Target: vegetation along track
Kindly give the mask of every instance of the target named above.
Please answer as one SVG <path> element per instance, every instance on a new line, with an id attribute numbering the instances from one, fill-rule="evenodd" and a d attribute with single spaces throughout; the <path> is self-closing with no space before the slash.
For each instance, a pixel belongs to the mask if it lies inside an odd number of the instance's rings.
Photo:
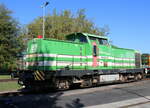
<path id="1" fill-rule="evenodd" d="M 0 82 L 9 82 L 18 81 L 18 79 L 0 79 Z"/>

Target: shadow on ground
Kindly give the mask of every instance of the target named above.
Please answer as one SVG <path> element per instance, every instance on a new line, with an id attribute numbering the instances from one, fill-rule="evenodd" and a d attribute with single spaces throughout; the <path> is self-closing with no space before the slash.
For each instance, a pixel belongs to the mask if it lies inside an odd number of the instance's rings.
<path id="1" fill-rule="evenodd" d="M 0 97 L 0 108 L 80 108 L 84 107 L 84 104 L 82 104 L 79 98 L 75 98 L 75 99 L 69 102 L 67 102 L 65 103 L 61 98 L 61 97 L 63 94 L 63 92 L 57 92 L 59 93 L 55 93 L 39 94 L 26 95 L 18 96 L 12 96 L 4 97 Z"/>
<path id="2" fill-rule="evenodd" d="M 71 104 L 66 104 L 66 108 L 80 108 L 84 107 L 84 104 L 81 103 L 79 98 L 78 98 L 74 100 L 73 100 Z"/>

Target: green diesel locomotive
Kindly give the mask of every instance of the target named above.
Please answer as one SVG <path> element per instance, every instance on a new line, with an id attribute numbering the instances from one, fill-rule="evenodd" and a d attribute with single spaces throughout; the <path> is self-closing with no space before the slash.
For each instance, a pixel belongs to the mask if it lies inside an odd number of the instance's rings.
<path id="1" fill-rule="evenodd" d="M 60 89 L 67 89 L 76 85 L 83 87 L 98 85 L 102 83 L 109 82 L 119 81 L 124 82 L 130 80 L 138 80 L 142 79 L 143 75 L 143 70 L 141 67 L 141 56 L 139 51 L 131 49 L 120 48 L 110 44 L 108 38 L 104 36 L 100 36 L 86 33 L 76 33 L 66 36 L 67 40 L 61 41 L 63 40 L 45 39 L 41 38 L 37 38 L 33 39 L 28 42 L 26 58 L 25 60 L 26 64 L 26 70 L 20 74 L 19 82 L 27 87 L 54 87 Z"/>

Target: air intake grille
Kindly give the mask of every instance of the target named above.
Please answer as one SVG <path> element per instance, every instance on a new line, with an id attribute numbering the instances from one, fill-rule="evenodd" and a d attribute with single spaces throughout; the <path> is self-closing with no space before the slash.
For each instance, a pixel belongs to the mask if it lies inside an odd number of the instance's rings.
<path id="1" fill-rule="evenodd" d="M 136 68 L 140 68 L 141 66 L 141 54 L 139 53 L 135 53 L 135 62 Z"/>

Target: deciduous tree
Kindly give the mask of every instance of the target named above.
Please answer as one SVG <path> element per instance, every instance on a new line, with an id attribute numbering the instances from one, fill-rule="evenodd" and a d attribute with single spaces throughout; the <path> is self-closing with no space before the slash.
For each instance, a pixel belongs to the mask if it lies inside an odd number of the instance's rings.
<path id="1" fill-rule="evenodd" d="M 13 13 L 4 6 L 5 5 L 0 4 L 0 71 L 4 70 L 8 71 L 6 70 L 14 70 L 12 69 L 16 68 L 16 58 L 18 53 L 20 52 L 21 48 L 21 41 L 22 41 L 19 37 L 19 25 L 13 17 L 12 19 L 11 13 Z"/>
<path id="2" fill-rule="evenodd" d="M 94 23 L 90 20 L 87 17 L 84 9 L 79 9 L 75 15 L 73 15 L 70 10 L 65 10 L 59 13 L 58 14 L 56 10 L 55 9 L 51 15 L 50 14 L 46 16 L 45 29 L 45 37 L 47 38 L 64 39 L 65 39 L 65 36 L 71 33 L 78 32 L 82 32 L 95 34 L 100 35 L 105 35 L 105 28 L 100 28 L 96 27 Z M 29 38 L 37 37 L 38 35 L 42 35 L 42 17 L 38 17 L 27 26 L 28 28 L 28 34 Z"/>

